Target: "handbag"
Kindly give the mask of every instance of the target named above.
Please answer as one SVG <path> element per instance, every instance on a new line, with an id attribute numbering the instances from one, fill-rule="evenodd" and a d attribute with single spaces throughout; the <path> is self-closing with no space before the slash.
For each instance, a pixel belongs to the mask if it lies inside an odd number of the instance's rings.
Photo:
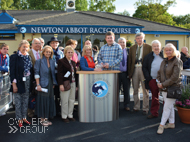
<path id="1" fill-rule="evenodd" d="M 169 98 L 180 99 L 181 97 L 182 91 L 181 87 L 175 86 L 169 86 L 167 89 L 167 98 Z"/>
<path id="2" fill-rule="evenodd" d="M 67 80 L 63 82 L 64 90 L 65 91 L 67 91 L 71 89 L 71 87 L 70 80 Z"/>
<path id="3" fill-rule="evenodd" d="M 181 98 L 182 90 L 181 86 L 168 86 L 167 89 L 167 97 L 166 95 L 167 98 L 180 99 Z M 167 80 L 166 75 L 166 71 L 167 63 L 164 67 L 164 70 L 165 80 Z"/>

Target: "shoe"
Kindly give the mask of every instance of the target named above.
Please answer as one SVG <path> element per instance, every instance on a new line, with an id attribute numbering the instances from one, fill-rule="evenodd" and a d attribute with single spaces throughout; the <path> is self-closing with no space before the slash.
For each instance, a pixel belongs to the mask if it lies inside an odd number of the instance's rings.
<path id="1" fill-rule="evenodd" d="M 134 109 L 130 111 L 132 112 L 130 113 L 135 113 L 139 111 L 139 110 Z"/>
<path id="2" fill-rule="evenodd" d="M 164 127 L 163 126 L 159 126 L 157 132 L 157 134 L 162 134 L 164 130 Z"/>
<path id="3" fill-rule="evenodd" d="M 47 121 L 48 125 L 52 125 L 52 122 L 48 120 L 44 120 Z"/>
<path id="4" fill-rule="evenodd" d="M 170 128 L 173 129 L 175 128 L 175 124 L 173 123 L 174 124 L 168 123 L 163 127 L 166 129 Z"/>
<path id="5" fill-rule="evenodd" d="M 144 112 L 141 114 L 146 115 L 148 114 L 148 111 L 142 111 Z"/>
<path id="6" fill-rule="evenodd" d="M 69 120 L 75 122 L 73 121 L 77 121 L 73 118 L 68 118 Z"/>
<path id="7" fill-rule="evenodd" d="M 65 118 L 67 119 L 62 118 L 62 119 L 65 123 L 69 123 L 69 119 Z"/>
<path id="8" fill-rule="evenodd" d="M 129 107 L 125 107 L 124 110 L 129 111 L 130 111 L 130 108 Z"/>
<path id="9" fill-rule="evenodd" d="M 155 116 L 151 114 L 147 116 L 147 119 L 157 118 L 159 116 Z"/>
<path id="10" fill-rule="evenodd" d="M 48 122 L 44 120 L 45 121 L 40 121 L 41 125 L 44 126 L 49 126 Z"/>
<path id="11" fill-rule="evenodd" d="M 18 125 L 20 127 L 24 126 L 23 125 L 23 123 L 19 122 Z"/>
<path id="12" fill-rule="evenodd" d="M 30 125 L 31 123 L 25 119 L 23 119 L 23 122 Z"/>

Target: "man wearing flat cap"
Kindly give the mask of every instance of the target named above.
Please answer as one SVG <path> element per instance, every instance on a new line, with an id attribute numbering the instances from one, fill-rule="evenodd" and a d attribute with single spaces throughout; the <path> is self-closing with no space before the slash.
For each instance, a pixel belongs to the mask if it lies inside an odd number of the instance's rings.
<path id="1" fill-rule="evenodd" d="M 53 60 L 55 60 L 55 66 L 56 80 L 57 78 L 57 69 L 58 65 L 57 64 L 58 60 L 64 57 L 64 54 L 63 53 L 58 47 L 61 42 L 62 41 L 59 41 L 56 37 L 52 37 L 50 41 L 47 42 L 47 44 L 51 46 L 53 50 L 54 54 L 53 56 Z M 61 111 L 60 104 L 60 96 L 59 87 L 57 84 L 54 89 L 55 100 L 56 110 L 56 115 L 59 115 Z"/>

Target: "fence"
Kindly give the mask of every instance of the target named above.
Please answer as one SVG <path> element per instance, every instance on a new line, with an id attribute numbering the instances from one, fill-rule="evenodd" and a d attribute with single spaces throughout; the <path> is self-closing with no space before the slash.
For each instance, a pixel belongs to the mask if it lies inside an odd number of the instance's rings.
<path id="1" fill-rule="evenodd" d="M 9 75 L 8 73 L 2 74 L 0 71 L 0 116 L 4 113 L 10 108 L 12 101 L 12 95 L 9 90 L 10 88 L 10 80 Z"/>

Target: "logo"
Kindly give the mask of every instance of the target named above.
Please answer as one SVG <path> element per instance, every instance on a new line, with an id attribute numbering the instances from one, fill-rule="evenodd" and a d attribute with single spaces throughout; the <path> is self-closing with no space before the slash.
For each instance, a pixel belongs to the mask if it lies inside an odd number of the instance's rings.
<path id="1" fill-rule="evenodd" d="M 141 29 L 137 28 L 135 29 L 135 33 L 139 33 L 141 31 L 139 30 Z"/>
<path id="2" fill-rule="evenodd" d="M 40 120 L 40 118 L 36 119 L 37 118 L 32 118 L 32 121 L 30 126 L 27 126 L 23 125 L 22 127 L 18 128 L 18 120 L 15 118 L 11 118 L 8 120 L 8 124 L 11 126 L 9 126 L 10 130 L 8 133 L 14 133 L 18 132 L 23 133 L 44 133 L 48 130 L 48 126 L 44 126 L 40 125 L 41 118 Z"/>
<path id="3" fill-rule="evenodd" d="M 25 27 L 21 27 L 20 30 L 21 33 L 26 33 L 26 28 Z"/>
<path id="4" fill-rule="evenodd" d="M 105 96 L 108 92 L 108 87 L 107 83 L 106 83 L 103 81 L 98 81 L 94 83 L 92 87 L 92 92 L 96 97 L 100 98 Z"/>

